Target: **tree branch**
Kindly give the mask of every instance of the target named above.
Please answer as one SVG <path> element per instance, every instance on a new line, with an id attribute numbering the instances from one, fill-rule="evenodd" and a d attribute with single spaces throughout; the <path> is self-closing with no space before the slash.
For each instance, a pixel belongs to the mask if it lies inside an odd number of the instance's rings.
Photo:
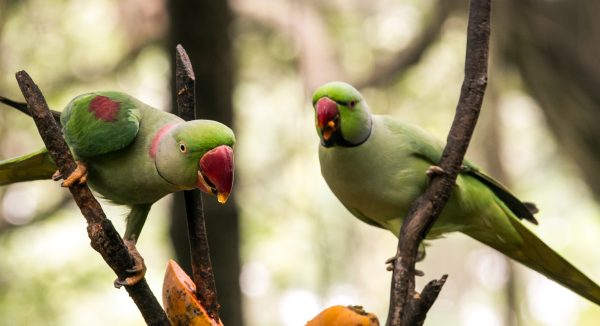
<path id="1" fill-rule="evenodd" d="M 100 205 L 94 197 L 86 184 L 76 184 L 69 189 L 86 220 L 88 234 L 93 248 L 101 254 L 103 258 L 121 280 L 130 275 L 127 271 L 134 266 L 134 262 L 123 242 L 122 238 L 117 232 L 110 221 L 106 217 Z M 34 120 L 46 147 L 62 175 L 69 175 L 75 169 L 76 165 L 70 152 L 39 88 L 25 71 L 18 71 L 15 76 L 28 105 L 30 113 Z M 125 287 L 130 296 L 136 304 L 147 324 L 152 325 L 170 325 L 166 315 L 143 278 L 138 284 Z"/>
<path id="2" fill-rule="evenodd" d="M 487 71 L 490 25 L 490 0 L 470 0 L 465 67 L 465 74 L 457 109 L 439 165 L 445 172 L 432 178 L 426 190 L 413 204 L 401 228 L 397 252 L 398 258 L 394 265 L 387 325 L 421 325 L 424 321 L 427 312 L 435 300 L 447 276 L 435 281 L 424 288 L 421 294 L 415 292 L 415 266 L 417 251 L 420 241 L 423 240 L 449 198 L 478 118 L 487 84 Z"/>
<path id="3" fill-rule="evenodd" d="M 184 191 L 189 240 L 190 242 L 190 252 L 192 271 L 192 279 L 196 286 L 196 296 L 213 320 L 219 322 L 219 310 L 220 306 L 218 301 L 214 275 L 211 262 L 208 239 L 205 224 L 203 205 L 201 193 L 197 188 L 193 190 Z M 195 119 L 195 77 L 192 65 L 184 48 L 179 43 L 176 48 L 176 81 L 177 103 L 179 116 L 187 121 Z"/>
<path id="4" fill-rule="evenodd" d="M 408 46 L 397 54 L 394 59 L 388 62 L 380 63 L 374 68 L 371 74 L 362 80 L 354 83 L 358 89 L 368 86 L 380 85 L 389 83 L 395 79 L 398 75 L 409 67 L 419 62 L 424 53 L 431 46 L 441 33 L 443 25 L 452 11 L 454 1 L 444 0 L 439 0 L 432 5 L 432 12 L 431 17 L 422 30 L 412 41 Z"/>

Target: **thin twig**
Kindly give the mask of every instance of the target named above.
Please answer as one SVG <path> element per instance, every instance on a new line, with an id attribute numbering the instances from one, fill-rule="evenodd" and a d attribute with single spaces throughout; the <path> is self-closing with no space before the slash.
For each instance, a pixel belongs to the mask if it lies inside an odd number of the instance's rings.
<path id="1" fill-rule="evenodd" d="M 203 205 L 201 193 L 198 189 L 184 191 L 184 194 L 190 246 L 190 252 L 192 271 L 192 279 L 196 286 L 196 296 L 213 320 L 219 322 L 219 310 L 220 306 L 218 302 L 215 280 L 211 262 L 208 239 L 205 224 Z M 186 120 L 192 120 L 196 118 L 195 109 L 195 77 L 191 63 L 185 50 L 181 45 L 177 45 L 176 50 L 176 82 L 177 104 L 180 117 Z"/>
<path id="2" fill-rule="evenodd" d="M 366 87 L 387 84 L 397 79 L 401 73 L 405 71 L 410 67 L 419 62 L 422 57 L 439 36 L 442 32 L 444 24 L 454 9 L 453 2 L 446 0 L 439 0 L 431 5 L 431 16 L 421 31 L 406 48 L 398 52 L 392 60 L 388 62 L 378 62 L 376 66 L 372 71 L 369 76 L 353 83 L 358 89 Z"/>
<path id="3" fill-rule="evenodd" d="M 100 205 L 94 197 L 86 184 L 76 184 L 69 189 L 87 222 L 87 230 L 93 248 L 100 253 L 106 262 L 121 280 L 130 275 L 127 271 L 134 266 L 134 261 L 124 244 L 122 239 L 115 229 L 110 220 L 107 219 Z M 29 110 L 36 124 L 44 143 L 62 175 L 69 175 L 75 169 L 76 165 L 70 152 L 39 88 L 25 71 L 20 71 L 16 73 L 17 82 L 28 104 Z M 147 324 L 152 325 L 170 325 L 166 315 L 143 278 L 138 284 L 131 286 L 124 286 L 140 311 Z"/>
<path id="4" fill-rule="evenodd" d="M 420 241 L 423 240 L 450 196 L 477 120 L 487 84 L 487 71 L 490 25 L 490 0 L 470 0 L 465 67 L 465 75 L 455 116 L 439 166 L 446 172 L 433 177 L 425 192 L 413 204 L 401 228 L 397 252 L 400 259 L 395 260 L 387 325 L 419 325 L 423 323 L 427 312 L 435 300 L 447 276 L 433 282 L 435 286 L 426 286 L 421 294 L 415 293 L 415 266 L 417 251 Z"/>

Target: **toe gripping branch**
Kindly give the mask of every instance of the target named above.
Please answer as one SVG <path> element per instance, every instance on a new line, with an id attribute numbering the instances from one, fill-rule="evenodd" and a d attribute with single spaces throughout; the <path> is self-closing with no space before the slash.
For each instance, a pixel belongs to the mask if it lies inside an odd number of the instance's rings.
<path id="1" fill-rule="evenodd" d="M 75 184 L 85 184 L 87 181 L 87 177 L 88 173 L 87 170 L 87 166 L 81 161 L 76 161 L 76 167 L 64 180 L 61 185 L 63 187 L 70 187 Z M 64 177 L 63 176 L 58 169 L 53 175 L 52 178 L 55 182 L 56 181 Z"/>
<path id="2" fill-rule="evenodd" d="M 91 246 L 98 251 L 106 262 L 117 275 L 124 275 L 131 266 L 131 259 L 128 248 L 124 246 L 118 233 L 87 186 L 84 184 L 80 186 L 68 188 L 86 220 L 88 233 Z M 50 155 L 60 171 L 66 172 L 76 166 L 59 128 L 53 116 L 50 111 L 41 91 L 25 71 L 18 71 L 16 76 L 17 81 L 41 136 Z M 145 281 L 141 281 L 137 285 L 125 288 L 141 313 L 146 323 L 150 325 L 168 325 L 169 321 L 163 309 Z"/>
<path id="3" fill-rule="evenodd" d="M 119 288 L 123 286 L 131 286 L 136 284 L 141 281 L 144 277 L 147 269 L 143 258 L 140 254 L 135 245 L 136 241 L 134 240 L 123 240 L 126 246 L 134 261 L 134 266 L 126 270 L 127 273 L 132 274 L 124 279 L 117 278 L 114 282 L 115 288 Z"/>

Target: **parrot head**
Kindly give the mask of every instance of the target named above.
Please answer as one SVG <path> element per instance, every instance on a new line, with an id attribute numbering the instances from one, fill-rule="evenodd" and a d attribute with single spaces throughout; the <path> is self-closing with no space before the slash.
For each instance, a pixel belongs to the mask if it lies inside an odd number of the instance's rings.
<path id="1" fill-rule="evenodd" d="M 321 144 L 326 147 L 337 146 L 356 146 L 362 144 L 369 137 L 371 130 L 371 116 L 367 103 L 359 92 L 352 86 L 346 83 L 340 82 L 331 82 L 322 86 L 315 91 L 313 95 L 312 101 L 315 112 L 315 121 L 317 132 L 321 140 Z"/>
<path id="2" fill-rule="evenodd" d="M 168 182 L 184 189 L 198 188 L 206 193 L 216 195 L 219 203 L 225 203 L 232 189 L 234 173 L 233 148 L 235 140 L 232 130 L 219 122 L 208 120 L 194 120 L 163 127 L 163 134 L 159 131 L 156 137 L 156 145 L 155 162 L 158 173 Z"/>

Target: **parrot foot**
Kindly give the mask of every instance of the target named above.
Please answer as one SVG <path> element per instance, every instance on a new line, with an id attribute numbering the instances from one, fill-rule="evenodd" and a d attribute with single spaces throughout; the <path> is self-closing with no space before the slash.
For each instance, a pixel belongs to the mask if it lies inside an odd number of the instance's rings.
<path id="1" fill-rule="evenodd" d="M 398 256 L 394 256 L 389 258 L 385 261 L 386 265 L 386 270 L 389 271 L 393 271 L 396 259 L 400 258 L 401 259 L 402 258 Z M 419 251 L 416 258 L 417 262 L 418 262 L 424 259 L 424 254 L 423 254 Z M 424 276 L 425 274 L 423 271 L 415 269 L 415 276 Z"/>
<path id="2" fill-rule="evenodd" d="M 144 261 L 142 257 L 139 253 L 135 245 L 135 240 L 124 239 L 124 242 L 127 247 L 129 252 L 134 259 L 134 266 L 126 271 L 133 275 L 123 279 L 125 280 L 119 279 L 115 280 L 114 283 L 115 288 L 119 288 L 123 286 L 131 286 L 136 284 L 141 281 L 144 277 L 146 272 L 146 267 Z"/>
<path id="3" fill-rule="evenodd" d="M 427 243 L 426 243 L 422 241 L 419 244 L 416 257 L 416 262 L 420 262 L 424 260 L 426 256 L 426 249 Z M 389 258 L 385 261 L 386 265 L 386 270 L 389 271 L 393 271 L 394 266 L 396 259 L 400 258 L 401 260 L 401 257 L 398 253 L 397 255 Z M 423 272 L 419 270 L 415 270 L 415 275 L 418 276 L 424 276 L 424 272 Z"/>
<path id="4" fill-rule="evenodd" d="M 469 173 L 474 171 L 478 171 L 478 169 L 467 165 L 462 164 L 460 168 L 460 173 Z"/>
<path id="5" fill-rule="evenodd" d="M 444 169 L 439 166 L 433 165 L 426 170 L 426 175 L 431 178 L 435 175 L 445 174 L 446 172 Z M 469 173 L 473 171 L 477 171 L 477 169 L 466 165 L 461 165 L 460 169 L 460 173 Z"/>
<path id="6" fill-rule="evenodd" d="M 77 166 L 73 172 L 65 179 L 61 185 L 63 187 L 70 187 L 75 184 L 83 184 L 87 182 L 87 168 L 85 164 L 81 161 L 76 161 Z M 56 181 L 64 177 L 58 170 L 53 174 L 52 179 Z"/>
<path id="7" fill-rule="evenodd" d="M 431 178 L 432 177 L 436 175 L 439 175 L 446 174 L 446 171 L 440 167 L 436 165 L 431 165 L 426 171 L 426 175 Z"/>
<path id="8" fill-rule="evenodd" d="M 386 266 L 386 270 L 389 271 L 393 271 L 394 266 L 395 262 L 398 257 L 396 256 L 395 256 L 388 258 L 385 262 Z M 401 257 L 400 258 L 401 260 Z"/>

